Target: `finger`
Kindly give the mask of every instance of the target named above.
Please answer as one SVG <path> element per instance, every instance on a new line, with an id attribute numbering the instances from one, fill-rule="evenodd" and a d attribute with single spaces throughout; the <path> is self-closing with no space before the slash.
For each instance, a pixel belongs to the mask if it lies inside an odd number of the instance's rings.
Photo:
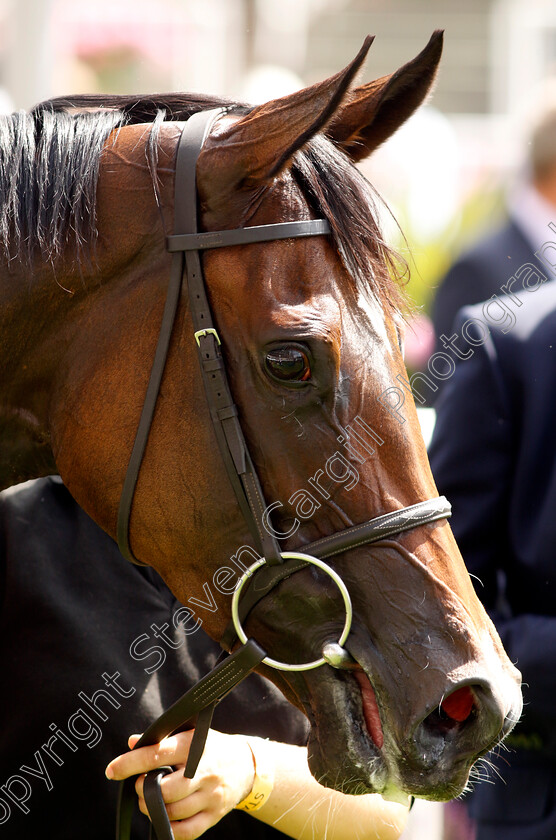
<path id="1" fill-rule="evenodd" d="M 144 773 L 163 765 L 185 764 L 189 750 L 189 746 L 192 738 L 192 731 L 188 731 L 163 739 L 159 744 L 134 749 L 112 760 L 106 768 L 106 776 L 110 779 L 120 780 L 135 775 Z"/>
<path id="2" fill-rule="evenodd" d="M 173 802 L 190 795 L 198 790 L 200 785 L 198 780 L 192 780 L 184 777 L 183 772 L 183 765 L 179 765 L 173 773 L 166 774 L 160 781 L 160 787 L 163 800 L 166 804 Z M 145 775 L 143 774 L 137 778 L 135 785 L 135 789 L 139 797 L 144 797 L 144 787 Z"/>
<path id="3" fill-rule="evenodd" d="M 140 734 L 133 734 L 129 736 L 128 741 L 128 745 L 130 749 L 134 748 L 136 743 L 140 740 L 141 736 Z"/>
<path id="4" fill-rule="evenodd" d="M 215 825 L 218 820 L 213 818 L 206 812 L 202 812 L 190 818 L 179 821 L 172 821 L 171 826 L 175 840 L 196 840 L 210 828 Z"/>
<path id="5" fill-rule="evenodd" d="M 166 812 L 170 821 L 177 821 L 190 819 L 203 813 L 208 817 L 210 801 L 207 795 L 204 792 L 198 791 L 197 792 L 166 805 Z M 147 816 L 149 816 L 146 801 L 143 796 L 138 796 L 138 802 L 140 811 Z"/>
<path id="6" fill-rule="evenodd" d="M 193 818 L 202 814 L 208 815 L 210 810 L 210 798 L 204 790 L 198 790 L 190 795 L 173 802 L 166 805 L 166 810 L 170 821 L 188 820 Z"/>
<path id="7" fill-rule="evenodd" d="M 188 795 L 166 804 L 166 811 L 172 826 L 176 840 L 180 838 L 196 838 L 209 828 L 217 824 L 228 808 L 222 809 L 219 797 L 215 795 L 214 789 L 211 785 L 202 787 Z M 178 783 L 177 791 L 179 795 L 180 777 L 182 782 L 186 781 L 181 773 L 177 773 L 164 777 L 163 781 L 170 780 L 174 775 L 173 783 Z M 138 800 L 140 810 L 144 815 L 150 816 L 144 797 L 140 795 Z"/>
<path id="8" fill-rule="evenodd" d="M 138 796 L 141 799 L 144 795 L 144 781 L 146 777 L 146 774 L 142 774 L 138 776 L 135 782 L 135 789 Z"/>

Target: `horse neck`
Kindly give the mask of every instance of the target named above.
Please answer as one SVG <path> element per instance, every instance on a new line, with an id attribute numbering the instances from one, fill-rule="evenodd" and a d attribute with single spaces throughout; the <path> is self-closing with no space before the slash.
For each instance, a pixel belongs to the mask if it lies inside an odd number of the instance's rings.
<path id="1" fill-rule="evenodd" d="M 58 471 L 52 452 L 49 422 L 54 393 L 64 393 L 64 380 L 72 363 L 72 352 L 79 342 L 81 326 L 94 305 L 101 308 L 104 297 L 121 277 L 126 283 L 126 272 L 135 255 L 144 245 L 146 236 L 155 237 L 163 249 L 163 233 L 154 196 L 152 177 L 145 163 L 145 126 L 130 126 L 119 133 L 117 142 L 108 146 L 103 157 L 97 191 L 97 219 L 99 236 L 95 246 L 90 245 L 88 254 L 77 254 L 71 247 L 53 264 L 39 257 L 31 267 L 15 259 L 0 268 L 0 325 L 2 340 L 2 352 L 0 358 L 0 487 Z M 171 208 L 171 190 L 172 172 L 164 170 L 160 180 L 160 189 L 164 205 Z M 170 159 L 178 134 L 176 128 L 165 133 L 163 150 Z M 134 206 L 133 225 L 129 225 L 129 206 Z"/>
<path id="2" fill-rule="evenodd" d="M 48 420 L 50 385 L 62 354 L 72 322 L 67 314 L 80 303 L 81 296 L 65 289 L 63 272 L 13 262 L 9 269 L 0 270 L 0 327 L 2 338 L 2 352 L 0 358 L 0 487 L 4 488 L 25 480 L 57 472 L 50 446 Z"/>

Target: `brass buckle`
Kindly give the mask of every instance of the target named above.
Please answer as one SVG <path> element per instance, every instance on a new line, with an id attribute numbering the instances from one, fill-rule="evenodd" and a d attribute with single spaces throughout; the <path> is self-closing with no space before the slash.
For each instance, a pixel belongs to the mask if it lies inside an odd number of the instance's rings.
<path id="1" fill-rule="evenodd" d="M 203 329 L 194 333 L 195 340 L 199 348 L 200 346 L 200 337 L 204 337 L 210 334 L 214 335 L 218 345 L 221 345 L 221 341 L 216 330 L 212 328 Z"/>

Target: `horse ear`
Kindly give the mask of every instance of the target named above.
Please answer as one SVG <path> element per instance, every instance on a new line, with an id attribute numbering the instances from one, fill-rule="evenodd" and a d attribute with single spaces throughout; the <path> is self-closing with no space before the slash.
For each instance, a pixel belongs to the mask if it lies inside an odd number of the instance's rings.
<path id="1" fill-rule="evenodd" d="M 212 198 L 216 193 L 221 197 L 239 189 L 251 189 L 271 179 L 281 171 L 297 150 L 330 122 L 348 91 L 371 46 L 374 37 L 367 36 L 357 56 L 345 69 L 326 80 L 282 98 L 258 106 L 223 132 L 212 135 L 213 144 L 205 147 L 199 159 L 198 180 L 201 191 L 206 176 Z"/>
<path id="2" fill-rule="evenodd" d="M 347 103 L 326 131 L 327 136 L 338 144 L 354 163 L 366 157 L 398 129 L 422 102 L 430 90 L 435 78 L 442 51 L 443 31 L 436 30 L 420 54 L 392 74 L 381 78 L 355 89 L 351 101 Z"/>

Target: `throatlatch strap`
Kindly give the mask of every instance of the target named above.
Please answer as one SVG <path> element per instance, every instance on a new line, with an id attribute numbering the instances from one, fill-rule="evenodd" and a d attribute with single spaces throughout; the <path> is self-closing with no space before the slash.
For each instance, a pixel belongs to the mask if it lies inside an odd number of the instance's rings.
<path id="1" fill-rule="evenodd" d="M 152 422 L 167 358 L 172 333 L 181 293 L 184 260 L 182 254 L 176 254 L 173 258 L 167 295 L 154 359 L 141 415 L 121 494 L 117 522 L 117 539 L 119 550 L 127 560 L 138 565 L 148 565 L 136 559 L 131 549 L 129 539 L 129 524 L 133 499 L 140 469 Z"/>

